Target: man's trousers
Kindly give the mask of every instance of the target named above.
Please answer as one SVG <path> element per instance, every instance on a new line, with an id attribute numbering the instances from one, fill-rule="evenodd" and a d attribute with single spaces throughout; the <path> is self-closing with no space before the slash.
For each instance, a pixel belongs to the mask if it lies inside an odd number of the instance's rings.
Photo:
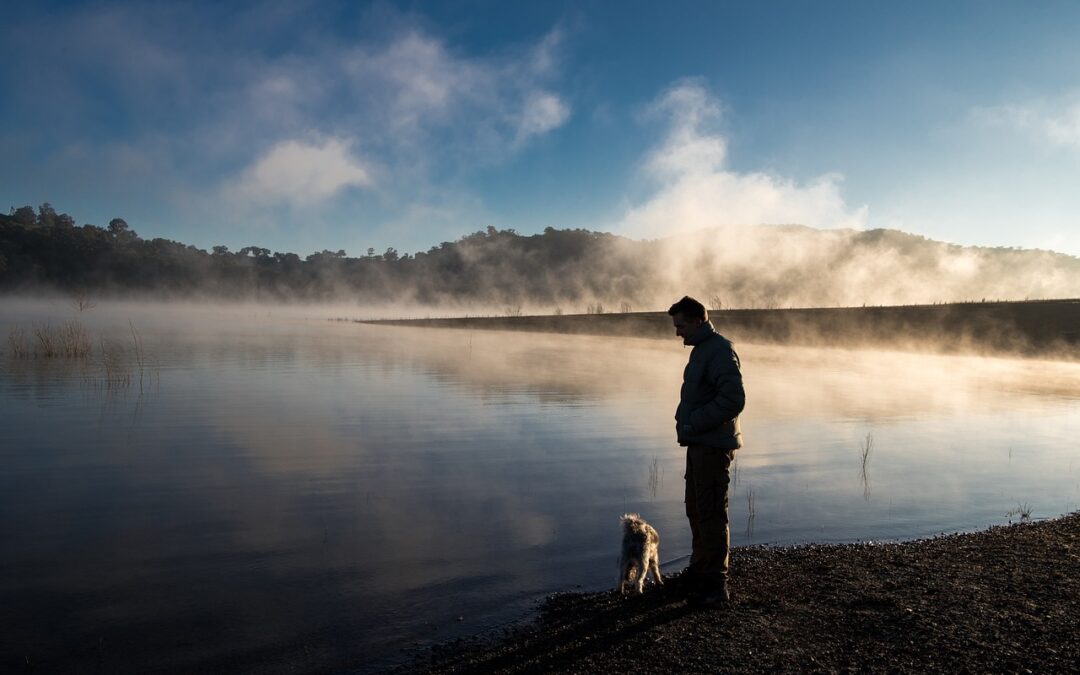
<path id="1" fill-rule="evenodd" d="M 735 451 L 700 445 L 687 446 L 685 507 L 692 534 L 692 553 L 689 570 L 693 575 L 708 584 L 726 584 L 728 575 L 730 539 L 728 511 L 728 494 L 730 479 L 730 468 Z"/>

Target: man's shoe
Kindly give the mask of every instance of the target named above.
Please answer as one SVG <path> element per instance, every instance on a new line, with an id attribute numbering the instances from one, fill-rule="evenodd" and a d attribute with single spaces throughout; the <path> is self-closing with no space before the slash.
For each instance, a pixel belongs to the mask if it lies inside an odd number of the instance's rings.
<path id="1" fill-rule="evenodd" d="M 692 607 L 705 609 L 712 608 L 724 608 L 730 606 L 731 602 L 730 597 L 730 593 L 726 584 L 722 584 L 688 596 L 687 604 Z"/>
<path id="2" fill-rule="evenodd" d="M 703 589 L 704 581 L 701 575 L 691 567 L 687 567 L 680 573 L 666 580 L 665 587 L 669 592 L 688 597 L 692 595 L 699 594 Z"/>

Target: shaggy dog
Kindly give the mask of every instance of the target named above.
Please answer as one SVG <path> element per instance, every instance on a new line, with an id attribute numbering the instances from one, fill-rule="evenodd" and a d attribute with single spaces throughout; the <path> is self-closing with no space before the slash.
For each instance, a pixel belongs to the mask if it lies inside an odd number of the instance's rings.
<path id="1" fill-rule="evenodd" d="M 635 584 L 638 595 L 642 593 L 646 576 L 651 570 L 655 584 L 663 585 L 659 569 L 659 555 L 658 551 L 659 539 L 658 532 L 638 515 L 633 513 L 624 515 L 621 519 L 623 534 L 617 590 L 625 595 L 628 584 Z"/>

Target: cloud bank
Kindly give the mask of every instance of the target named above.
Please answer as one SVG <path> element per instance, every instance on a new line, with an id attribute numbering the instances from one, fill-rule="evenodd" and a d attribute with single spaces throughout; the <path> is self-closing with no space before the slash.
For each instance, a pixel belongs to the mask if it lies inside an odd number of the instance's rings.
<path id="1" fill-rule="evenodd" d="M 842 176 L 834 173 L 824 174 L 804 183 L 763 172 L 740 173 L 727 167 L 728 140 L 715 128 L 722 118 L 723 105 L 698 80 L 682 80 L 663 92 L 648 109 L 647 117 L 664 119 L 668 125 L 665 138 L 644 158 L 642 171 L 657 187 L 646 200 L 627 210 L 613 229 L 629 236 L 653 238 L 708 228 L 766 224 L 800 224 L 820 228 L 864 228 L 867 218 L 867 207 L 850 208 L 841 194 Z"/>
<path id="2" fill-rule="evenodd" d="M 458 234 L 476 213 L 455 213 L 474 199 L 457 195 L 476 172 L 507 164 L 570 121 L 574 108 L 560 88 L 564 41 L 561 29 L 488 49 L 447 37 L 423 17 L 387 7 L 341 8 L 321 13 L 291 3 L 261 4 L 242 10 L 201 5 L 103 3 L 64 8 L 49 14 L 27 11 L 0 34 L 15 52 L 35 55 L 32 63 L 0 73 L 9 89 L 50 105 L 22 107 L 11 124 L 25 128 L 18 136 L 0 129 L 0 144 L 34 149 L 42 177 L 33 179 L 53 186 L 52 200 L 61 202 L 64 182 L 98 194 L 110 194 L 130 214 L 132 165 L 139 164 L 140 198 L 179 213 L 181 218 L 214 225 L 281 224 L 296 217 L 279 207 L 304 207 L 299 229 L 319 220 L 337 225 L 350 220 L 370 231 L 416 208 L 448 212 Z M 65 49 L 42 50 L 37 37 L 46 34 Z"/>

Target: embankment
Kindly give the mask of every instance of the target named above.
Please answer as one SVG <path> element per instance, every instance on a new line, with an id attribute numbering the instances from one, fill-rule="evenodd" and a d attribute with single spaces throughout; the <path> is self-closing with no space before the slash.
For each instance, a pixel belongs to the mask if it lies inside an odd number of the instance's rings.
<path id="1" fill-rule="evenodd" d="M 1010 354 L 1080 359 L 1080 299 L 1013 302 L 991 302 L 903 306 L 791 309 L 749 309 L 710 311 L 710 316 L 719 331 L 735 342 L 862 348 L 893 348 L 938 351 Z M 372 321 L 368 323 L 467 329 L 520 331 L 656 338 L 673 338 L 671 319 L 664 311 L 598 314 L 474 317 Z"/>

